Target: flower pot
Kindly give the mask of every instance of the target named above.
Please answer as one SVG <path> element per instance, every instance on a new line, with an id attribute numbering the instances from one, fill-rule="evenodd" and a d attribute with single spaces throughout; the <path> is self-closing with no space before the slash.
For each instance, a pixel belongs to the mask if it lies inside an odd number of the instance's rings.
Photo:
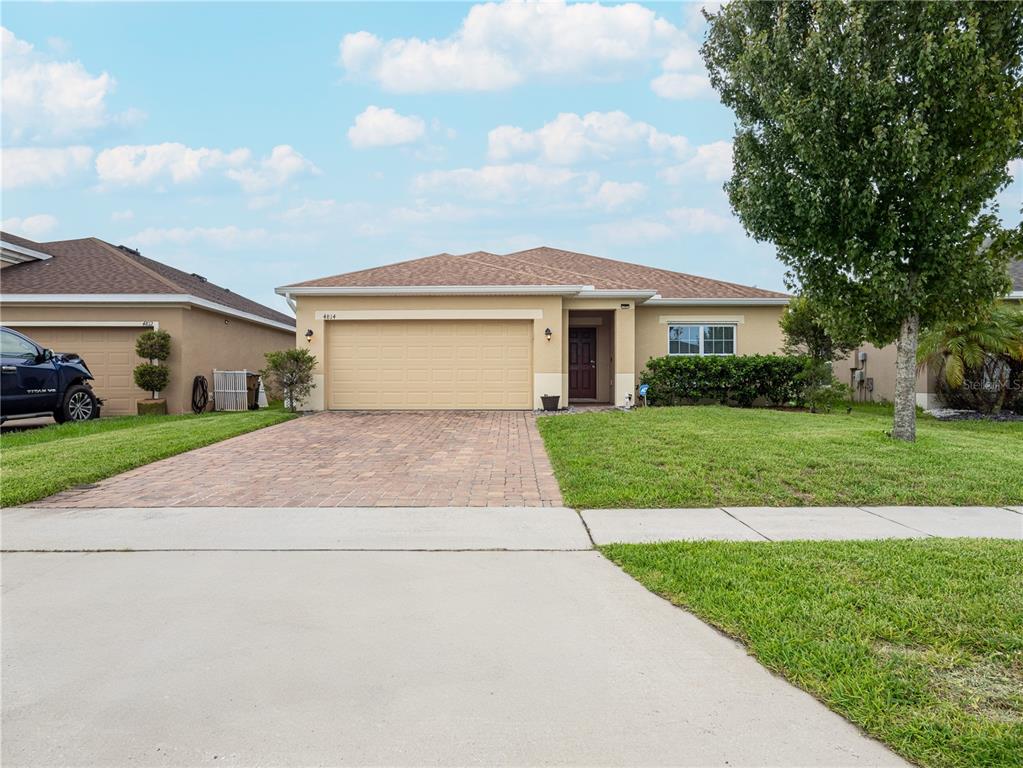
<path id="1" fill-rule="evenodd" d="M 165 398 L 158 399 L 146 399 L 137 401 L 137 411 L 138 415 L 167 415 L 167 402 Z"/>
<path id="2" fill-rule="evenodd" d="M 560 398 L 560 395 L 542 395 L 541 398 L 544 411 L 557 411 Z"/>

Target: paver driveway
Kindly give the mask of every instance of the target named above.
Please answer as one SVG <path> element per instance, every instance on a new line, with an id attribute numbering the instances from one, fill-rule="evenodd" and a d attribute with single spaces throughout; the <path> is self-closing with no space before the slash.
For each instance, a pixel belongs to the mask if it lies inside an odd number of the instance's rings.
<path id="1" fill-rule="evenodd" d="M 132 470 L 88 487 L 71 489 L 38 502 L 34 506 L 79 507 L 190 507 L 421 506 L 559 506 L 563 502 L 532 413 L 501 411 L 432 411 L 428 412 L 323 412 L 250 433 Z"/>

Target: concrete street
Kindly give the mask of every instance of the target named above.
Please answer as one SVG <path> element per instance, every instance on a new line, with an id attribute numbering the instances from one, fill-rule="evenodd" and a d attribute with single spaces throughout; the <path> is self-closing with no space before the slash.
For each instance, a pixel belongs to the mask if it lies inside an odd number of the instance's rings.
<path id="1" fill-rule="evenodd" d="M 435 509 L 417 525 L 408 525 L 423 510 L 187 510 L 57 510 L 40 508 L 3 510 L 5 550 L 3 558 L 3 765 L 542 765 L 902 765 L 897 757 L 809 696 L 768 672 L 731 640 L 649 592 L 592 550 L 579 516 L 569 509 Z"/>

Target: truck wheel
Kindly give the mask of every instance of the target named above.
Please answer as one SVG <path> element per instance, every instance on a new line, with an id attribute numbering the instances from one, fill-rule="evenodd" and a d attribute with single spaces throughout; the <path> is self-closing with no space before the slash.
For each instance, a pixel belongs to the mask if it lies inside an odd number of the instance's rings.
<path id="1" fill-rule="evenodd" d="M 67 421 L 85 421 L 99 417 L 99 407 L 96 397 L 88 387 L 81 385 L 74 385 L 67 390 L 62 404 L 54 414 L 54 418 L 57 423 L 63 423 Z"/>

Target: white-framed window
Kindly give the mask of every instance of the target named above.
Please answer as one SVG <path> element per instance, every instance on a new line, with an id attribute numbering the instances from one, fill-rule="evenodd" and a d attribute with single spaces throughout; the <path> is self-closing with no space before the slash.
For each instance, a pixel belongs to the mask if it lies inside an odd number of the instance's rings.
<path id="1" fill-rule="evenodd" d="M 735 355 L 736 326 L 729 324 L 670 324 L 668 331 L 668 355 Z"/>

